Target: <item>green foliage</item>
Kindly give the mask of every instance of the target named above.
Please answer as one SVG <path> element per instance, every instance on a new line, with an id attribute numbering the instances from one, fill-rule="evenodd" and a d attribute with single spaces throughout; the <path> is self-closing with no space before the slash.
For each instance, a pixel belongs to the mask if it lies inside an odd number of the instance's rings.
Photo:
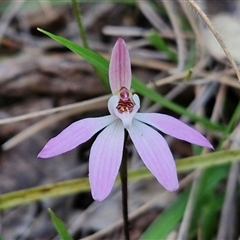
<path id="1" fill-rule="evenodd" d="M 238 103 L 237 107 L 235 109 L 234 113 L 233 113 L 229 122 L 226 128 L 225 129 L 223 136 L 223 138 L 221 140 L 217 149 L 221 149 L 223 143 L 227 138 L 229 135 L 234 129 L 235 125 L 236 125 L 238 120 L 239 120 L 240 112 L 240 103 Z"/>
<path id="2" fill-rule="evenodd" d="M 164 52 L 169 58 L 171 60 L 176 63 L 178 59 L 177 56 L 177 55 L 167 44 L 164 39 L 160 36 L 158 32 L 154 31 L 151 32 L 151 33 L 146 36 L 147 40 L 155 47 L 160 51 Z"/>
<path id="3" fill-rule="evenodd" d="M 165 239 L 168 235 L 177 225 L 182 218 L 182 217 L 184 213 L 189 195 L 189 190 L 190 189 L 186 190 L 178 196 L 176 200 L 158 216 L 144 233 L 140 238 L 139 240 L 156 239 Z"/>
<path id="4" fill-rule="evenodd" d="M 189 239 L 195 239 L 198 229 L 203 240 L 213 239 L 216 232 L 218 222 L 217 220 L 223 203 L 224 193 L 216 190 L 221 180 L 227 177 L 229 170 L 229 164 L 224 164 L 223 166 L 219 166 L 219 160 L 224 161 L 226 163 L 230 162 L 231 157 L 233 153 L 232 150 L 224 150 L 210 154 L 212 158 L 208 158 L 209 154 L 192 157 L 177 162 L 177 166 L 178 172 L 186 171 L 189 166 L 196 168 L 203 167 L 209 167 L 202 170 L 202 174 L 198 185 L 196 194 L 194 197 L 195 202 L 193 216 L 191 220 L 191 225 L 189 233 Z M 150 226 L 140 239 L 164 239 L 178 224 L 184 213 L 184 209 L 179 216 L 179 208 L 173 204 L 168 208 L 172 209 L 169 213 L 165 210 Z M 240 108 L 240 106 L 238 105 L 226 129 L 225 136 L 227 137 L 232 130 L 238 119 Z M 172 216 L 175 220 L 175 217 L 179 220 L 172 223 L 168 229 L 160 220 L 164 218 L 168 219 Z M 202 161 L 199 159 L 207 158 L 207 161 Z M 198 161 L 201 161 L 200 166 Z M 162 228 L 164 234 L 161 232 Z M 194 166 L 195 163 L 198 167 Z M 178 198 L 182 196 L 180 194 Z"/>
<path id="5" fill-rule="evenodd" d="M 73 239 L 69 233 L 65 225 L 56 215 L 51 209 L 48 209 L 49 213 L 50 213 L 51 219 L 55 227 L 55 228 L 59 235 L 62 240 L 73 240 Z"/>
<path id="6" fill-rule="evenodd" d="M 222 206 L 224 193 L 215 190 L 220 181 L 224 179 L 228 175 L 229 169 L 229 165 L 224 165 L 226 166 L 221 166 L 205 169 L 202 173 L 199 183 L 196 195 L 195 196 L 195 208 L 192 219 L 191 224 L 190 232 L 189 233 L 190 239 L 194 239 L 197 233 L 197 229 L 200 227 L 203 240 L 212 239 L 215 230 L 217 226 L 217 221 L 219 212 Z M 212 218 L 215 221 L 211 221 Z"/>
<path id="7" fill-rule="evenodd" d="M 198 185 L 194 204 L 195 208 L 191 222 L 188 239 L 195 239 L 199 229 L 202 240 L 214 239 L 218 222 L 217 218 L 222 207 L 225 191 L 218 188 L 219 184 L 229 174 L 229 163 L 240 160 L 240 150 L 225 150 L 203 155 L 190 157 L 176 161 L 177 168 L 178 172 L 187 172 L 198 168 L 202 168 L 202 174 Z M 88 178 L 82 178 L 28 189 L 4 194 L 0 195 L 0 210 L 1 210 L 25 204 L 42 199 L 62 196 L 90 190 Z M 221 149 L 222 143 L 228 138 L 240 116 L 240 102 L 237 106 L 231 118 L 227 127 L 212 122 L 206 118 L 198 116 L 175 103 L 166 99 L 154 90 L 149 88 L 137 78 L 133 77 L 132 87 L 136 92 L 165 107 L 180 115 L 186 116 L 190 119 L 199 123 L 207 129 L 221 132 L 223 135 L 222 140 L 217 149 Z M 158 216 L 141 237 L 140 240 L 151 239 L 165 239 L 171 231 L 177 228 L 183 216 L 189 196 L 189 188 L 178 195 L 175 201 Z M 40 31 L 66 47 L 90 63 L 98 72 L 102 83 L 109 89 L 108 73 L 109 61 L 97 53 L 81 46 L 71 41 L 38 28 L 39 32 Z M 164 39 L 157 32 L 153 31 L 146 37 L 151 44 L 157 49 L 165 53 L 171 61 L 177 62 L 177 54 L 172 50 Z M 48 209 L 53 223 L 61 239 L 68 240 L 73 240 L 63 222 L 59 219 L 53 211 Z M 135 181 L 141 179 L 153 177 L 151 173 L 145 167 L 140 169 L 129 172 L 129 181 Z M 190 47 L 190 49 L 185 69 L 188 69 L 194 66 L 197 54 L 195 47 Z M 20 7 L 26 9 L 31 9 L 37 8 L 41 7 L 38 1 L 27 1 Z M 52 6 L 66 4 L 70 4 L 71 0 L 48 0 Z M 111 0 L 115 2 L 129 4 L 136 4 L 136 0 Z M 0 4 L 0 12 L 6 11 L 9 7 L 9 3 L 5 2 Z M 195 153 L 201 154 L 201 148 L 194 146 Z M 195 41 L 189 41 L 189 44 L 195 45 Z M 168 12 L 164 12 L 166 17 Z M 1 236 L 0 240 L 4 240 Z M 120 179 L 117 179 L 118 184 Z"/>
<path id="8" fill-rule="evenodd" d="M 213 239 L 217 229 L 217 225 L 218 221 L 217 221 L 223 202 L 223 194 L 217 194 L 213 191 L 209 191 L 205 196 L 205 200 L 203 205 L 201 209 L 201 215 L 199 219 L 198 218 L 197 226 L 200 230 L 201 234 L 203 240 Z"/>
<path id="9" fill-rule="evenodd" d="M 214 191 L 220 180 L 222 180 L 227 174 L 230 166 L 220 166 L 222 167 L 217 167 L 206 169 L 203 174 L 201 178 L 200 184 L 198 187 L 197 194 L 198 195 L 194 196 L 196 201 L 195 206 L 190 232 L 190 239 L 196 236 L 196 232 L 199 226 L 202 231 L 203 240 L 207 240 L 212 238 L 214 232 L 216 227 L 216 221 L 212 221 L 213 219 L 216 220 L 218 212 L 221 208 L 223 201 L 223 197 Z M 157 217 L 157 218 L 149 227 L 140 238 L 141 240 L 154 239 L 164 239 L 170 234 L 172 230 L 177 227 L 181 220 L 183 216 L 188 199 L 189 195 L 189 189 L 180 194 L 177 198 L 174 203 L 173 203 Z"/>

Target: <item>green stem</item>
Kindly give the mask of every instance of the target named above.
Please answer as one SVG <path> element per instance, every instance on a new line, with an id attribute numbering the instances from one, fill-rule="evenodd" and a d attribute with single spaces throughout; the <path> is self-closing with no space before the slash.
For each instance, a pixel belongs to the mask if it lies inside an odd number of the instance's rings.
<path id="1" fill-rule="evenodd" d="M 75 15 L 79 30 L 81 39 L 82 39 L 83 45 L 86 49 L 90 49 L 89 46 L 87 37 L 85 29 L 83 25 L 82 16 L 80 9 L 80 5 L 78 4 L 77 0 L 72 0 L 72 4 L 73 10 Z M 92 65 L 93 68 L 98 77 L 100 78 L 103 83 L 107 82 L 108 81 L 105 74 L 101 71 Z M 106 87 L 109 87 L 107 84 Z"/>
<path id="2" fill-rule="evenodd" d="M 82 17 L 79 4 L 78 4 L 77 0 L 72 0 L 72 4 L 74 12 L 77 22 L 80 34 L 81 37 L 83 42 L 83 46 L 88 49 L 89 49 L 89 47 L 86 34 L 84 26 L 83 27 Z"/>
<path id="3" fill-rule="evenodd" d="M 128 240 L 130 239 L 129 234 L 129 228 L 128 209 L 128 186 L 127 167 L 127 158 L 128 152 L 126 147 L 126 143 L 128 136 L 128 134 L 125 130 L 125 139 L 123 152 L 123 156 L 121 165 L 120 170 L 120 175 L 122 191 L 122 209 L 124 225 L 124 231 L 125 239 Z"/>

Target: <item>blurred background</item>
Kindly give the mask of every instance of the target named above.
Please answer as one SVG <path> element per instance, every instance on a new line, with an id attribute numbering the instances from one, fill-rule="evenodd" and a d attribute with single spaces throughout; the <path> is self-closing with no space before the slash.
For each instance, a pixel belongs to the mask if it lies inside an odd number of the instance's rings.
<path id="1" fill-rule="evenodd" d="M 1 145 L 0 160 L 0 193 L 4 194 L 39 186 L 88 176 L 88 164 L 89 150 L 94 139 L 90 140 L 73 151 L 51 159 L 38 159 L 37 155 L 48 140 L 74 121 L 91 116 L 100 116 L 108 113 L 106 101 L 98 102 L 98 97 L 111 93 L 102 83 L 91 66 L 83 59 L 37 30 L 41 28 L 82 45 L 72 5 L 70 0 L 28 0 L 8 1 L 0 0 L 0 141 Z M 239 83 L 230 64 L 218 43 L 195 9 L 186 1 L 116 1 L 78 1 L 90 48 L 108 58 L 117 37 L 123 37 L 130 51 L 133 75 L 151 87 L 171 102 L 177 103 L 195 115 L 207 118 L 211 122 L 227 128 L 234 115 L 234 122 L 227 133 L 208 128 L 203 124 L 198 124 L 187 117 L 151 101 L 142 95 L 141 111 L 167 113 L 192 125 L 204 134 L 219 150 L 239 148 L 239 133 L 237 108 L 239 101 Z M 119 186 L 116 186 L 109 197 L 104 202 L 98 203 L 94 202 L 89 191 L 53 198 L 41 199 L 21 206 L 3 207 L 0 214 L 0 239 L 11 240 L 37 240 L 59 239 L 46 209 L 51 208 L 65 223 L 74 239 L 80 239 L 108 228 L 107 232 L 88 239 L 123 239 L 122 228 L 113 224 L 121 219 L 121 194 Z M 175 226 L 167 232 L 165 239 L 239 239 L 239 167 L 237 162 L 233 166 L 226 164 L 208 172 L 200 173 L 203 188 L 198 186 L 185 200 L 181 214 L 177 215 L 177 210 L 169 214 L 174 218 L 167 220 Z M 191 186 L 194 176 L 189 172 L 179 174 L 179 178 L 184 180 L 178 193 L 167 193 L 154 178 L 140 180 L 129 185 L 129 211 L 134 213 L 131 222 L 130 239 L 162 239 L 143 237 L 145 232 L 154 220 L 158 218 L 171 204 L 180 199 L 181 193 Z M 209 18 L 218 31 L 236 63 L 240 64 L 240 1 L 214 0 L 195 1 Z M 179 159 L 201 153 L 198 149 L 186 143 L 166 136 L 168 142 L 175 158 Z M 93 104 L 51 114 L 42 111 L 91 99 Z M 129 140 L 129 169 L 137 169 L 144 166 Z M 183 219 L 186 209 L 191 212 L 189 220 Z M 195 198 L 192 210 L 185 205 Z M 187 222 L 190 227 L 184 228 L 182 224 Z M 17 116 L 23 116 L 23 119 L 16 119 Z M 233 178 L 229 184 L 228 176 Z"/>

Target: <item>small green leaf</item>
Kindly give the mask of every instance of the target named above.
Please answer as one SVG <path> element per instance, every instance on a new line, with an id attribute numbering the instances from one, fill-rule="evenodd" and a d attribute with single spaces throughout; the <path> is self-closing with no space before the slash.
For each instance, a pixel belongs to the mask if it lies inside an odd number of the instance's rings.
<path id="1" fill-rule="evenodd" d="M 53 223 L 55 227 L 55 228 L 59 235 L 62 240 L 73 240 L 73 239 L 69 233 L 65 225 L 56 215 L 51 209 L 48 209 L 49 212 Z"/>

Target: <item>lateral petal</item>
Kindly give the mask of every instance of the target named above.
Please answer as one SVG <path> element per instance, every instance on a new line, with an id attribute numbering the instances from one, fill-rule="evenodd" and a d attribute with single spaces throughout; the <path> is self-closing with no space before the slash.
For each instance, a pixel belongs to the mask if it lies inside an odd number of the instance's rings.
<path id="1" fill-rule="evenodd" d="M 115 44 L 112 51 L 109 68 L 109 80 L 112 93 L 115 94 L 123 87 L 125 87 L 130 90 L 131 84 L 131 66 L 129 53 L 126 45 L 124 40 L 120 37 Z"/>
<path id="2" fill-rule="evenodd" d="M 137 120 L 133 120 L 131 128 L 127 129 L 132 140 L 141 158 L 146 166 L 163 186 L 165 188 L 169 191 L 176 191 L 179 187 L 177 175 L 176 166 L 171 152 L 164 138 L 156 131 L 152 128 L 141 122 Z"/>
<path id="3" fill-rule="evenodd" d="M 124 129 L 120 120 L 117 120 L 105 128 L 98 136 L 93 144 L 90 152 L 89 167 L 89 179 L 93 198 L 97 201 L 101 201 L 105 199 L 109 194 L 114 184 L 114 182 L 119 170 L 122 158 L 123 153 L 124 133 Z"/>
<path id="4" fill-rule="evenodd" d="M 75 148 L 79 145 L 85 142 L 90 139 L 93 135 L 114 121 L 116 118 L 110 115 L 108 116 L 101 117 L 95 118 L 89 118 L 77 121 L 73 123 L 62 131 L 62 132 L 55 137 L 49 140 L 47 143 L 38 155 L 38 157 L 43 158 L 48 158 L 62 154 Z"/>
<path id="5" fill-rule="evenodd" d="M 156 113 L 136 113 L 135 118 L 142 122 L 143 122 L 152 126 L 156 128 L 164 133 L 176 138 L 201 146 L 210 148 L 214 149 L 211 143 L 200 133 L 196 130 L 190 127 L 186 124 L 177 119 L 172 117 L 168 115 Z"/>

